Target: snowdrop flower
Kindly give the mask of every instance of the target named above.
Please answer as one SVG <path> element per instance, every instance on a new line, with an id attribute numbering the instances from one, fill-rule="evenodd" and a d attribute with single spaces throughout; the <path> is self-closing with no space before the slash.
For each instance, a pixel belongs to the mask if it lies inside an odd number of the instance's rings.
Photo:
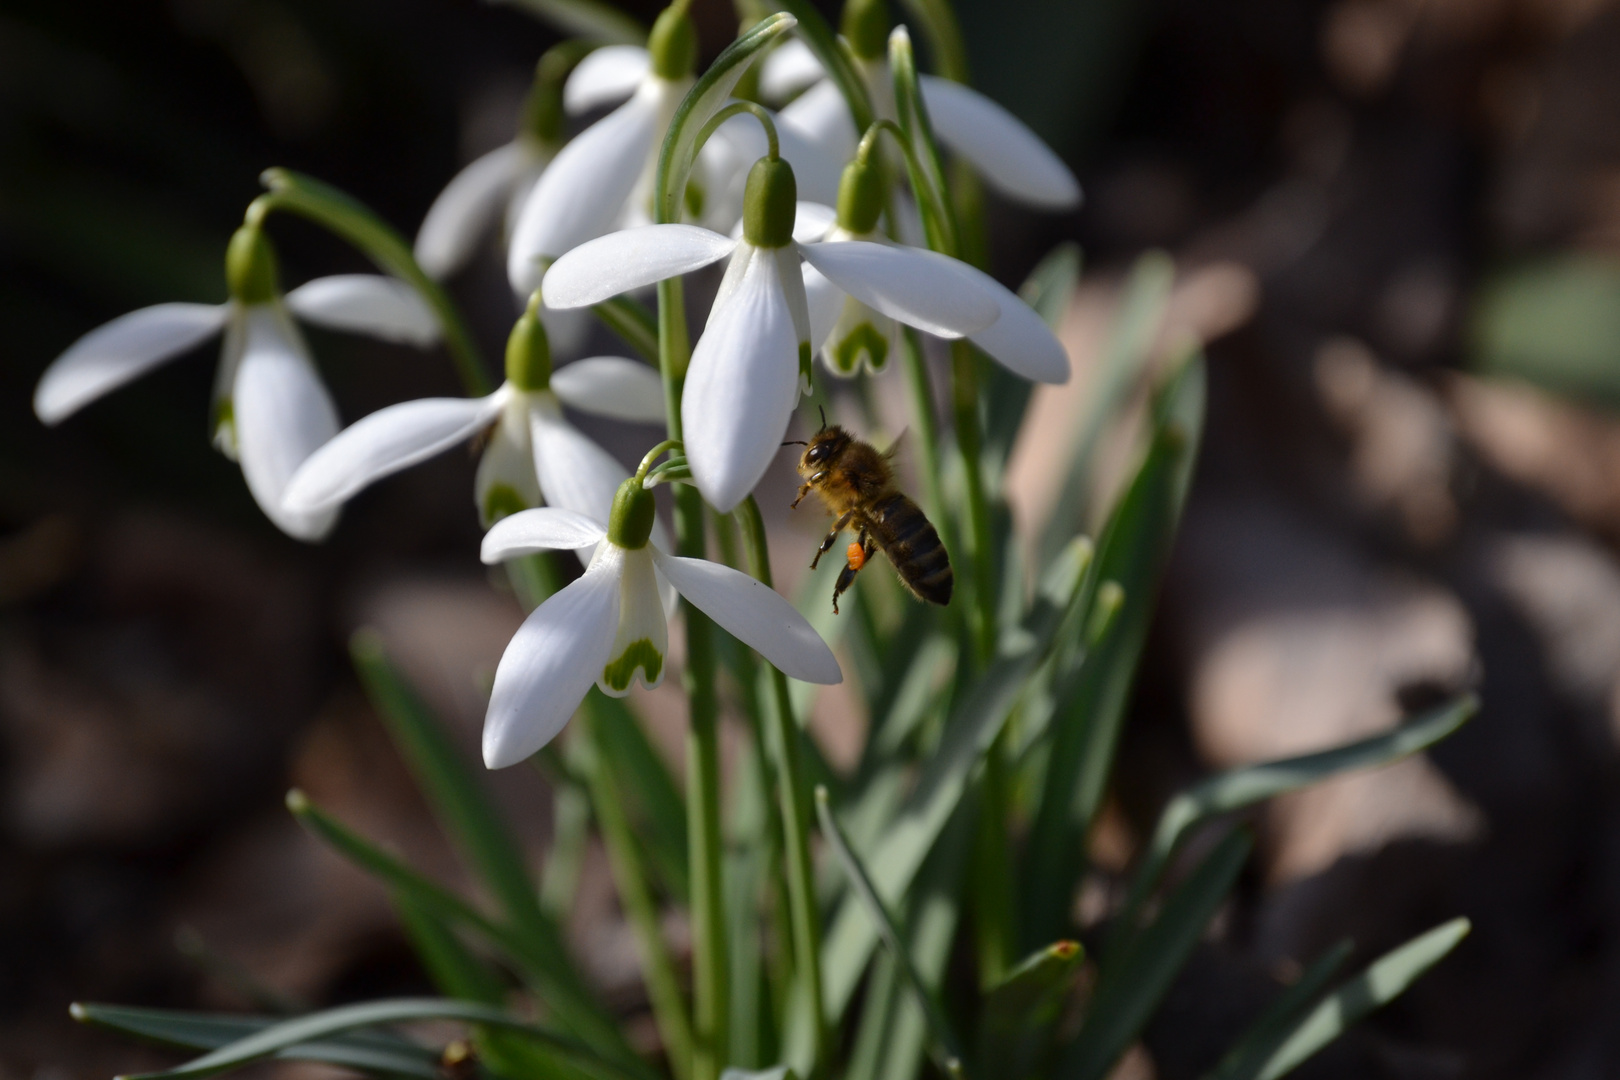
<path id="1" fill-rule="evenodd" d="M 943 147 L 970 163 L 992 189 L 1014 201 L 1043 210 L 1064 211 L 1080 205 L 1081 191 L 1071 171 L 1024 123 L 993 100 L 957 82 L 920 74 L 919 85 L 935 137 Z M 847 0 L 841 27 L 879 118 L 896 119 L 891 75 L 886 53 L 889 20 L 885 0 Z M 830 79 L 822 77 L 780 112 L 784 125 L 793 128 L 842 162 L 852 157 L 858 136 L 841 95 Z M 760 84 L 766 94 L 783 94 L 804 83 L 808 74 L 821 68 L 802 40 L 787 43 L 766 58 Z"/>
<path id="2" fill-rule="evenodd" d="M 631 99 L 577 136 L 557 154 L 528 195 L 515 223 L 508 250 L 508 276 L 515 293 L 526 298 L 539 286 L 545 262 L 616 227 L 631 204 L 649 205 L 660 143 L 679 104 L 692 84 L 697 55 L 697 32 L 686 10 L 688 0 L 678 0 L 659 15 L 650 36 L 646 69 L 637 73 L 634 56 L 621 49 L 598 51 L 605 59 L 581 64 L 580 89 L 572 92 L 573 101 L 595 103 L 610 90 L 622 86 L 630 74 L 639 74 Z"/>
<path id="3" fill-rule="evenodd" d="M 344 275 L 315 279 L 283 296 L 278 289 L 275 253 L 257 224 L 239 227 L 227 248 L 226 271 L 230 299 L 222 305 L 166 303 L 128 313 L 80 338 L 47 369 L 35 390 L 34 408 L 41 421 L 53 426 L 89 403 L 223 331 L 224 343 L 215 384 L 213 422 L 215 446 L 240 463 L 251 493 L 265 514 L 285 533 L 302 540 L 319 540 L 334 525 L 337 511 L 295 512 L 285 508 L 281 499 L 290 476 L 309 455 L 337 432 L 337 412 L 312 363 L 307 346 L 291 315 L 325 327 L 361 332 L 386 340 L 428 346 L 440 336 L 436 316 L 407 284 L 392 278 L 372 275 Z"/>
<path id="4" fill-rule="evenodd" d="M 560 732 L 593 683 L 610 696 L 626 696 L 635 680 L 654 688 L 662 681 L 668 646 L 667 616 L 659 594 L 665 580 L 698 609 L 790 677 L 824 685 L 842 682 L 840 667 L 826 644 L 798 611 L 770 587 L 739 571 L 700 559 L 671 556 L 653 539 L 654 502 L 638 475 L 619 487 L 605 528 L 600 517 L 552 508 L 529 510 L 504 519 L 485 536 L 480 557 L 488 564 L 547 549 L 595 548 L 585 574 L 534 609 L 514 636 L 498 664 L 483 734 L 483 758 L 490 769 L 504 768 L 531 756 Z"/>
<path id="5" fill-rule="evenodd" d="M 815 261 L 807 261 L 803 270 L 813 341 L 828 368 L 836 375 L 850 378 L 863 367 L 874 373 L 881 372 L 899 345 L 899 323 L 891 314 L 875 308 L 830 279 Z M 1071 373 L 1067 353 L 1042 318 L 1012 292 L 980 269 L 949 259 L 947 264 L 993 300 L 999 315 L 988 326 L 964 334 L 973 343 L 1012 372 L 1033 382 L 1064 383 Z M 845 243 L 890 244 L 877 228 L 884 202 L 882 171 L 868 156 L 874 141 L 869 137 L 844 172 L 836 216 L 825 207 L 800 203 L 795 235 L 800 241 L 821 240 L 813 249 L 820 252 Z"/>
<path id="6" fill-rule="evenodd" d="M 508 234 L 523 204 L 542 172 L 563 144 L 564 80 L 578 54 L 577 46 L 567 43 L 549 50 L 541 57 L 525 104 L 519 133 L 512 141 L 482 155 L 459 171 L 429 208 L 415 240 L 415 256 L 423 271 L 435 279 L 444 279 L 463 268 L 498 219 L 504 219 Z"/>
<path id="7" fill-rule="evenodd" d="M 808 381 L 812 353 L 810 318 L 800 263 L 810 264 L 834 285 L 886 315 L 941 336 L 957 337 L 987 328 L 1000 314 L 996 302 L 956 261 L 932 252 L 868 242 L 800 243 L 793 238 L 797 191 L 791 167 L 783 160 L 766 157 L 753 164 L 748 180 L 741 240 L 733 239 L 693 225 L 668 224 L 629 229 L 597 239 L 565 255 L 552 266 L 545 279 L 545 301 L 554 307 L 583 307 L 628 290 L 731 257 L 706 326 L 693 351 L 682 398 L 685 451 L 695 484 L 714 508 L 727 513 L 755 486 L 779 447 L 800 392 Z"/>
<path id="8" fill-rule="evenodd" d="M 553 373 L 547 335 L 538 317 L 538 298 L 534 298 L 510 334 L 506 356 L 506 381 L 492 394 L 478 399 L 434 398 L 405 402 L 379 410 L 344 430 L 307 459 L 288 485 L 283 503 L 289 514 L 329 513 L 370 484 L 472 439 L 493 426 L 477 472 L 476 501 L 485 528 L 507 515 L 548 502 L 574 512 L 605 517 L 618 487 L 629 473 L 616 459 L 563 418 L 561 403 L 602 416 L 637 422 L 662 422 L 665 414 L 661 378 L 648 366 L 626 358 L 604 356 L 579 360 Z"/>

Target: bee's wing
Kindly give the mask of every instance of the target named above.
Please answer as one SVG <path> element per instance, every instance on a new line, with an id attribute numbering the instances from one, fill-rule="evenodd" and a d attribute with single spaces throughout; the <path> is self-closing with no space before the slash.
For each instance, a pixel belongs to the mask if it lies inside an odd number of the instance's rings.
<path id="1" fill-rule="evenodd" d="M 883 457 L 891 463 L 897 460 L 902 450 L 909 446 L 908 436 L 910 433 L 908 425 L 900 431 L 882 453 Z"/>

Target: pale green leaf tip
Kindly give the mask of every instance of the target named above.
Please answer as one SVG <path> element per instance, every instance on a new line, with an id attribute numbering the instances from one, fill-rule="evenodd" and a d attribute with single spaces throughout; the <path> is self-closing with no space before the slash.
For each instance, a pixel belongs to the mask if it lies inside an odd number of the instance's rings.
<path id="1" fill-rule="evenodd" d="M 301 789 L 291 788 L 285 796 L 285 804 L 288 810 L 296 815 L 301 815 L 307 812 L 311 807 L 310 799 Z"/>
<path id="2" fill-rule="evenodd" d="M 90 1018 L 88 1011 L 83 1003 L 73 1002 L 70 1005 L 68 1010 L 71 1018 L 76 1021 L 81 1023 L 85 1023 L 89 1022 Z"/>

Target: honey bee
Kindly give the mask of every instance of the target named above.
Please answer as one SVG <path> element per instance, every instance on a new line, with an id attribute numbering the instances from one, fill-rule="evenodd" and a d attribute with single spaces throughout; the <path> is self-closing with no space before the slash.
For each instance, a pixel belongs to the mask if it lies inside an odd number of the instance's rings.
<path id="1" fill-rule="evenodd" d="M 838 577 L 833 594 L 833 612 L 838 614 L 838 599 L 853 583 L 856 575 L 877 549 L 887 556 L 907 590 L 923 601 L 944 605 L 950 601 L 954 580 L 948 554 L 937 532 L 917 504 L 895 488 L 888 456 L 854 437 L 841 426 L 824 424 L 807 444 L 797 468 L 804 481 L 792 505 L 793 509 L 813 490 L 836 520 L 810 564 L 813 570 L 847 527 L 855 529 L 858 539 L 847 547 L 847 564 Z"/>

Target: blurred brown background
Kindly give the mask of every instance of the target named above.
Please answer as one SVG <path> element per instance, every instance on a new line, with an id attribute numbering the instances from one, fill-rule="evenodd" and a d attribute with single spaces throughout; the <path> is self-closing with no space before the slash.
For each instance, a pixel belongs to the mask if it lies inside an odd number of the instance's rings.
<path id="1" fill-rule="evenodd" d="M 1041 510 L 1045 437 L 1086 400 L 1086 378 L 1132 260 L 1153 247 L 1176 257 L 1172 324 L 1210 338 L 1211 415 L 1192 503 L 1146 659 L 1099 863 L 1118 871 L 1168 794 L 1207 769 L 1333 745 L 1464 687 L 1484 696 L 1482 716 L 1428 757 L 1287 799 L 1262 815 L 1263 855 L 1129 1068 L 1134 1076 L 1189 1077 L 1204 1069 L 1289 968 L 1347 934 L 1370 956 L 1456 913 L 1475 920 L 1474 936 L 1406 998 L 1300 1076 L 1586 1078 L 1620 1074 L 1620 813 L 1614 796 L 1620 716 L 1620 165 L 1620 8 L 1603 0 L 1196 0 L 976 3 L 961 5 L 979 83 L 1037 127 L 1079 170 L 1089 203 L 1062 221 L 994 208 L 997 272 L 1014 282 L 1060 238 L 1082 243 L 1088 274 L 1064 330 L 1081 377 L 1036 402 L 1011 493 L 1021 515 Z M 308 1004 L 427 989 L 380 893 L 302 834 L 280 805 L 291 784 L 450 881 L 464 881 L 348 670 L 343 643 L 356 625 L 378 625 L 416 682 L 473 745 L 482 709 L 478 688 L 520 615 L 477 565 L 470 458 L 454 453 L 363 494 L 326 546 L 305 548 L 273 531 L 204 431 L 213 356 L 188 356 L 47 432 L 28 409 L 33 381 L 73 338 L 120 312 L 161 300 L 222 300 L 222 248 L 266 165 L 292 165 L 355 193 L 408 233 L 457 165 L 508 138 L 533 61 L 555 35 L 517 9 L 452 0 L 180 0 L 112 5 L 9 0 L 0 5 L 0 734 L 0 1078 L 72 1080 L 171 1060 L 68 1022 L 69 1000 L 249 1009 L 247 983 Z M 456 390 L 445 359 L 317 332 L 312 342 L 347 420 L 395 400 Z M 573 922 L 580 954 L 628 1011 L 637 1008 L 633 953 L 598 865 L 588 867 Z M 365 267 L 358 256 L 296 221 L 275 223 L 287 281 Z M 498 261 L 489 256 L 454 285 L 494 357 L 512 315 Z M 537 854 L 546 845 L 550 808 L 532 774 L 516 769 L 494 783 Z M 728 5 L 698 0 L 711 53 L 731 25 Z"/>

